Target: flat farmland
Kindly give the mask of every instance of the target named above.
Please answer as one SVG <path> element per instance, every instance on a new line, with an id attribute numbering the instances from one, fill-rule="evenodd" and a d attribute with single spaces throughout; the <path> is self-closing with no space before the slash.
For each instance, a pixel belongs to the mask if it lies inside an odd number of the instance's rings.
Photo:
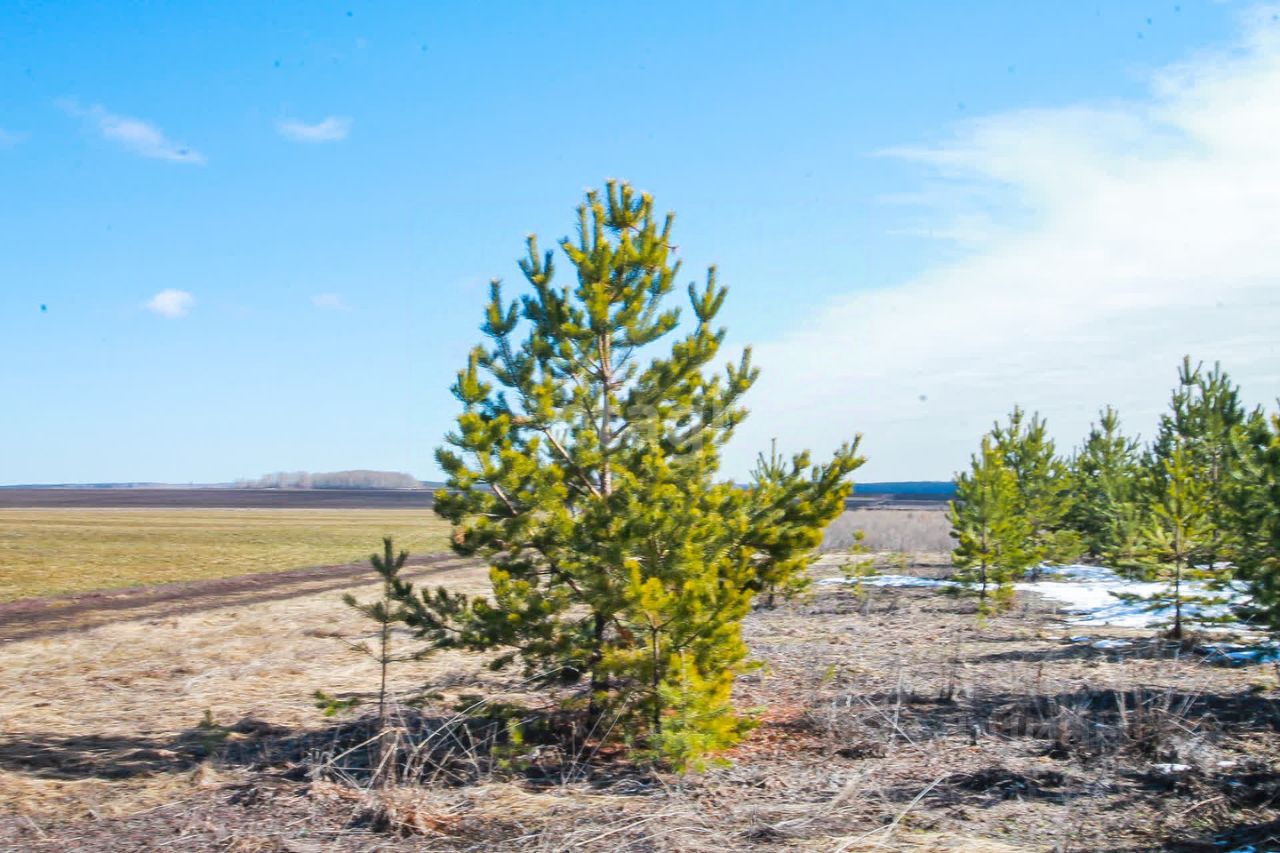
<path id="1" fill-rule="evenodd" d="M 426 509 L 186 509 L 46 508 L 0 508 L 0 601 L 184 581 L 203 580 L 360 561 L 379 548 L 382 536 L 393 535 L 398 546 L 419 555 L 446 549 L 448 525 Z"/>
<path id="2" fill-rule="evenodd" d="M 303 509 L 430 509 L 433 497 L 433 490 L 377 489 L 243 489 L 221 488 L 115 488 L 3 487 L 0 491 L 0 508 L 175 508 Z"/>

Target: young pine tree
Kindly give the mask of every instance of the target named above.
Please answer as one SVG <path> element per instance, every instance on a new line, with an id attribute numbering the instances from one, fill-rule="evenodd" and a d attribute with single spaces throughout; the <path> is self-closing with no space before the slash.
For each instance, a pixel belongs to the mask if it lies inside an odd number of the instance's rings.
<path id="1" fill-rule="evenodd" d="M 1239 577 L 1247 581 L 1254 604 L 1272 629 L 1280 629 L 1280 415 L 1272 415 L 1269 419 L 1256 412 L 1249 420 L 1248 427 L 1237 437 L 1237 458 L 1242 462 L 1232 495 L 1232 534 Z"/>
<path id="2" fill-rule="evenodd" d="M 1169 410 L 1161 418 L 1152 450 L 1155 461 L 1152 473 L 1157 480 L 1164 476 L 1164 464 L 1176 449 L 1181 448 L 1193 474 L 1203 487 L 1210 531 L 1193 556 L 1195 562 L 1212 568 L 1221 561 L 1231 559 L 1231 550 L 1227 535 L 1236 525 L 1231 517 L 1232 505 L 1231 493 L 1239 464 L 1238 441 L 1250 417 L 1242 403 L 1238 389 L 1217 363 L 1209 372 L 1201 364 L 1194 365 L 1187 355 L 1179 369 L 1178 384 L 1173 391 Z"/>
<path id="3" fill-rule="evenodd" d="M 979 596 L 979 613 L 985 615 L 1008 604 L 1012 598 L 1012 583 L 1032 565 L 1036 554 L 1028 547 L 1033 531 L 1032 524 L 1022 510 L 1017 478 L 1005 463 L 1005 455 L 996 448 L 991 436 L 983 436 L 980 452 L 972 456 L 969 470 L 956 477 L 956 497 L 949 505 L 949 519 L 952 526 L 951 536 L 958 542 L 951 558 L 959 570 L 954 577 L 968 591 Z"/>
<path id="4" fill-rule="evenodd" d="M 1166 582 L 1165 588 L 1147 596 L 1123 595 L 1125 599 L 1142 601 L 1148 611 L 1173 611 L 1168 626 L 1168 636 L 1173 639 L 1183 639 L 1188 624 L 1222 621 L 1207 614 L 1206 609 L 1223 603 L 1224 598 L 1199 592 L 1187 584 L 1192 581 L 1214 580 L 1217 575 L 1211 570 L 1197 568 L 1193 560 L 1211 540 L 1214 532 L 1207 484 L 1201 478 L 1191 450 L 1176 442 L 1158 462 L 1158 473 L 1147 481 L 1150 492 L 1150 518 L 1144 538 L 1141 560 L 1149 567 L 1149 574 Z"/>
<path id="5" fill-rule="evenodd" d="M 1108 554 L 1123 553 L 1132 545 L 1136 531 L 1134 502 L 1138 500 L 1138 482 L 1143 468 L 1139 441 L 1122 434 L 1118 412 L 1109 406 L 1100 413 L 1098 422 L 1091 425 L 1087 438 L 1071 459 L 1069 477 L 1072 493 L 1065 522 L 1078 533 L 1089 556 L 1096 559 Z"/>
<path id="6" fill-rule="evenodd" d="M 991 433 L 993 448 L 1001 457 L 1005 468 L 1013 474 L 1017 488 L 1017 505 L 1030 530 L 1026 548 L 1033 578 L 1038 577 L 1040 565 L 1045 562 L 1065 562 L 1077 557 L 1082 547 L 1079 538 L 1067 524 L 1071 493 L 1067 465 L 1057 454 L 1053 440 L 1049 438 L 1045 421 L 1034 413 L 1028 421 L 1023 411 L 1015 406 L 1006 425 L 996 424 Z"/>
<path id="7" fill-rule="evenodd" d="M 555 286 L 555 254 L 540 252 L 534 236 L 520 265 L 530 291 L 510 304 L 494 282 L 482 329 L 489 343 L 474 350 L 452 389 L 463 409 L 438 456 L 449 486 L 436 494 L 436 511 L 455 524 L 454 550 L 490 561 L 491 595 L 474 598 L 442 591 L 404 600 L 409 624 L 434 645 L 500 651 L 492 666 L 520 665 L 535 681 L 585 685 L 586 723 L 594 731 L 621 730 L 679 767 L 698 766 L 704 754 L 734 744 L 746 726 L 729 701 L 734 678 L 748 663 L 739 625 L 757 592 L 791 588 L 825 525 L 842 510 L 850 473 L 862 462 L 853 445 L 844 445 L 826 465 L 812 465 L 803 453 L 786 465 L 772 458 L 747 489 L 719 477 L 720 451 L 746 413 L 740 401 L 757 376 L 748 352 L 718 375 L 709 371 L 726 333 L 713 324 L 727 293 L 710 270 L 704 287 L 689 286 L 690 319 L 667 302 L 680 272 L 671 238 L 673 217 L 657 218 L 651 197 L 612 181 L 603 193 L 591 192 L 578 212 L 577 235 L 559 244 L 575 278 L 568 287 Z"/>

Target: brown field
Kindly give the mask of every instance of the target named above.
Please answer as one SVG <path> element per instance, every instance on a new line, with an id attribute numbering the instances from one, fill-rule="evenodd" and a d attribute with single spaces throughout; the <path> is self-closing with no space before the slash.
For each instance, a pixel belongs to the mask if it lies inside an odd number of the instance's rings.
<path id="1" fill-rule="evenodd" d="M 823 551 L 837 551 L 847 549 L 853 545 L 855 531 L 863 531 L 862 546 L 872 552 L 893 552 L 909 554 L 942 554 L 954 548 L 954 541 L 949 534 L 950 528 L 943 504 L 938 504 L 932 509 L 859 509 L 847 511 L 837 518 L 827 530 L 822 547 Z"/>
<path id="2" fill-rule="evenodd" d="M 18 688 L 0 694 L 0 849 L 42 851 L 614 850 L 1223 851 L 1275 833 L 1280 777 L 1272 761 L 1280 748 L 1280 698 L 1274 669 L 1219 669 L 1164 643 L 1141 643 L 1120 655 L 1063 642 L 1070 630 L 1051 607 L 1027 597 L 1010 613 L 979 626 L 971 605 L 922 590 L 878 589 L 860 600 L 844 588 L 824 586 L 807 600 L 750 615 L 744 628 L 754 653 L 766 666 L 739 683 L 740 705 L 761 708 L 761 724 L 722 766 L 684 779 L 646 772 L 616 757 L 531 757 L 529 766 L 496 764 L 472 742 L 448 745 L 430 785 L 369 789 L 345 760 L 353 724 L 320 715 L 310 693 L 371 696 L 375 667 L 343 643 L 363 628 L 330 591 L 117 623 L 0 645 L 0 665 Z M 536 704 L 515 673 L 490 673 L 476 655 L 448 653 L 396 667 L 392 685 L 402 697 L 429 686 L 423 719 L 443 719 L 468 694 Z M 448 563 L 416 570 L 417 577 L 476 592 L 486 583 L 479 567 Z M 1141 637 L 1134 631 L 1098 629 L 1092 635 Z M 815 568 L 819 576 L 835 570 L 829 560 Z"/>

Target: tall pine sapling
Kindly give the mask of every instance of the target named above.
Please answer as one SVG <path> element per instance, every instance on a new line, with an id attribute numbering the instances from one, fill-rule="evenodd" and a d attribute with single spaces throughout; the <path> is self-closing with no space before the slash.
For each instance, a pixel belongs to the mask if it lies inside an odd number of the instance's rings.
<path id="1" fill-rule="evenodd" d="M 1060 563 L 1076 558 L 1082 547 L 1079 537 L 1066 522 L 1070 509 L 1071 492 L 1067 466 L 1057 454 L 1053 440 L 1049 438 L 1045 421 L 1034 412 L 1029 420 L 1020 407 L 1014 407 L 1006 426 L 996 423 L 991 433 L 993 448 L 1001 457 L 1005 468 L 1013 474 L 1017 487 L 1017 506 L 1030 530 L 1025 547 L 1033 580 L 1038 578 L 1040 564 L 1047 562 Z"/>
<path id="2" fill-rule="evenodd" d="M 1097 560 L 1107 554 L 1124 553 L 1133 542 L 1135 503 L 1139 498 L 1137 485 L 1141 474 L 1142 456 L 1138 439 L 1124 436 L 1117 411 L 1108 405 L 1100 414 L 1098 422 L 1090 425 L 1090 431 L 1083 444 L 1072 457 L 1069 464 L 1069 480 L 1072 492 L 1066 516 L 1066 523 L 1078 533 L 1089 556 Z"/>
<path id="3" fill-rule="evenodd" d="M 1211 569 L 1198 568 L 1194 562 L 1195 555 L 1202 553 L 1214 534 L 1207 484 L 1201 480 L 1191 451 L 1181 444 L 1174 444 L 1158 462 L 1159 467 L 1150 479 L 1151 496 L 1149 525 L 1144 536 L 1143 559 L 1153 577 L 1165 581 L 1165 587 L 1149 595 L 1116 594 L 1119 598 L 1140 603 L 1147 612 L 1172 613 L 1168 626 L 1168 636 L 1173 639 L 1183 639 L 1188 624 L 1220 622 L 1224 617 L 1213 615 L 1213 609 L 1225 603 L 1225 598 L 1200 591 L 1200 587 L 1188 585 L 1195 581 L 1213 581 L 1218 575 Z"/>
<path id="4" fill-rule="evenodd" d="M 948 515 L 952 528 L 951 535 L 958 541 L 951 558 L 958 569 L 954 577 L 963 590 L 979 596 L 979 615 L 986 615 L 1007 605 L 1012 600 L 1012 583 L 1031 566 L 1036 554 L 1028 547 L 1032 536 L 1032 525 L 1022 510 L 1016 475 L 1005 464 L 1005 455 L 996 448 L 991 436 L 983 436 L 979 453 L 972 455 L 969 471 L 956 476 L 956 497 L 949 505 Z"/>
<path id="5" fill-rule="evenodd" d="M 1266 418 L 1258 411 L 1251 416 L 1246 428 L 1236 438 L 1237 459 L 1241 462 L 1231 494 L 1233 530 L 1231 538 L 1235 546 L 1238 574 L 1248 585 L 1251 598 L 1260 615 L 1273 630 L 1280 630 L 1280 413 Z"/>
<path id="6" fill-rule="evenodd" d="M 490 561 L 491 594 L 476 598 L 444 591 L 399 597 L 409 625 L 432 645 L 496 651 L 493 667 L 519 664 L 530 678 L 548 685 L 582 685 L 587 730 L 621 730 L 679 767 L 698 766 L 704 754 L 733 744 L 748 724 L 733 711 L 730 694 L 735 675 L 749 664 L 739 625 L 757 593 L 793 588 L 823 527 L 842 510 L 850 473 L 862 462 L 853 445 L 844 445 L 826 465 L 812 465 L 804 453 L 783 464 L 773 457 L 748 489 L 718 477 L 720 451 L 746 413 L 739 401 L 757 377 L 748 352 L 718 375 L 709 371 L 726 333 L 713 324 L 727 294 L 710 269 L 705 286 L 687 288 L 692 317 L 683 324 L 680 310 L 667 304 L 680 270 L 671 239 L 673 216 L 656 217 L 651 197 L 612 181 L 603 192 L 591 192 L 578 211 L 577 234 L 559 243 L 576 279 L 567 287 L 555 286 L 555 252 L 541 252 L 534 236 L 520 265 L 529 289 L 517 302 L 507 302 L 495 281 L 482 328 L 489 342 L 473 351 L 452 390 L 462 406 L 455 430 L 436 454 L 449 486 L 436 494 L 435 511 L 455 524 L 454 551 Z"/>
<path id="7" fill-rule="evenodd" d="M 1153 476 L 1161 477 L 1162 466 L 1176 448 L 1182 448 L 1193 474 L 1201 482 L 1210 527 L 1206 539 L 1198 547 L 1194 560 L 1211 568 L 1231 558 L 1230 545 L 1225 536 L 1233 528 L 1231 491 L 1239 463 L 1237 452 L 1238 439 L 1250 416 L 1242 403 L 1238 389 L 1217 363 L 1207 372 L 1201 363 L 1193 365 L 1190 356 L 1185 356 L 1178 372 L 1178 384 L 1172 392 L 1169 410 L 1161 418 L 1152 450 L 1155 461 Z"/>

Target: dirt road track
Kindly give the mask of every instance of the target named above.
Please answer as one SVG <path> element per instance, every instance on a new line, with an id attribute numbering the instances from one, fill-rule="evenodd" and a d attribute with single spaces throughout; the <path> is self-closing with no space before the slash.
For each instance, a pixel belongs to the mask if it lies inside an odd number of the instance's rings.
<path id="1" fill-rule="evenodd" d="M 373 581 L 375 577 L 367 562 L 361 562 L 208 580 L 179 582 L 128 589 L 85 593 L 68 596 L 28 599 L 0 604 L 0 643 L 36 638 L 122 621 L 164 618 L 211 609 L 280 600 L 349 587 L 364 580 Z M 411 558 L 409 576 L 418 575 L 430 582 L 432 571 L 467 565 L 449 552 Z"/>

